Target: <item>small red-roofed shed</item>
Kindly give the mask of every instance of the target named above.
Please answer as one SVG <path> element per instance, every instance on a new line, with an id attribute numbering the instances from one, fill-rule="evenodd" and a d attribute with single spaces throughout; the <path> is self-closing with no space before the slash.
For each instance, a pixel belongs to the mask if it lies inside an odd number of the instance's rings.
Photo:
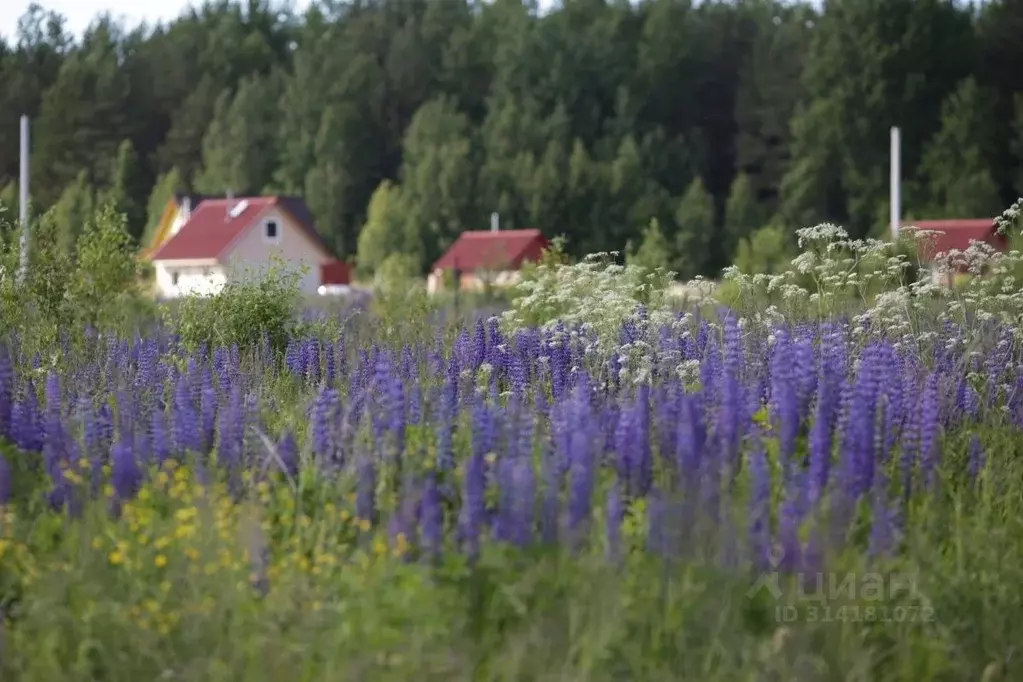
<path id="1" fill-rule="evenodd" d="M 445 272 L 453 272 L 457 274 L 460 289 L 479 290 L 486 282 L 496 286 L 506 286 L 518 280 L 519 273 L 525 263 L 539 261 L 543 253 L 550 245 L 549 240 L 537 229 L 469 231 L 462 233 L 433 266 L 428 286 L 431 292 L 440 289 Z"/>
<path id="2" fill-rule="evenodd" d="M 951 219 L 915 221 L 902 227 L 904 231 L 916 231 L 933 233 L 929 235 L 920 235 L 917 244 L 917 253 L 922 264 L 932 265 L 932 279 L 949 283 L 954 272 L 964 273 L 969 269 L 960 258 L 943 277 L 939 271 L 949 267 L 949 263 L 945 263 L 941 268 L 935 267 L 952 251 L 965 252 L 974 241 L 986 244 L 996 251 L 1003 252 L 1009 249 L 1009 241 L 1007 235 L 1000 233 L 995 219 L 991 218 L 982 219 Z"/>

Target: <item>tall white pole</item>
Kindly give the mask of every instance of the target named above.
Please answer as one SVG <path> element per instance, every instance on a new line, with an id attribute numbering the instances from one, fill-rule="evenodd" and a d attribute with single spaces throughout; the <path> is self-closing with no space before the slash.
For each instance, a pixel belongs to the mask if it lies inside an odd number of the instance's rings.
<path id="1" fill-rule="evenodd" d="M 890 224 L 893 241 L 898 239 L 901 225 L 901 187 L 900 128 L 892 127 L 890 133 L 891 137 L 890 166 Z"/>
<path id="2" fill-rule="evenodd" d="M 29 181 L 30 177 L 29 168 L 29 119 L 27 115 L 22 115 L 20 121 L 20 169 L 19 192 L 19 218 L 21 229 L 19 279 L 23 279 L 27 271 L 29 250 Z"/>
<path id="3" fill-rule="evenodd" d="M 491 231 L 495 232 L 499 231 L 499 214 L 496 212 L 492 212 L 491 217 Z"/>

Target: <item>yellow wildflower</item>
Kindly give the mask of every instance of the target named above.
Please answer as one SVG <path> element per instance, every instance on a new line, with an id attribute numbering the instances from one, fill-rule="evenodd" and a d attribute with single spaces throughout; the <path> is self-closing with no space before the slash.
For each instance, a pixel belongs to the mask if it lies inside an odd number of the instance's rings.
<path id="1" fill-rule="evenodd" d="M 167 565 L 167 557 L 162 554 L 157 554 L 154 560 L 154 565 L 159 568 L 162 568 Z"/>
<path id="2" fill-rule="evenodd" d="M 118 549 L 111 552 L 108 557 L 109 563 L 116 566 L 123 564 L 125 558 L 123 553 Z"/>

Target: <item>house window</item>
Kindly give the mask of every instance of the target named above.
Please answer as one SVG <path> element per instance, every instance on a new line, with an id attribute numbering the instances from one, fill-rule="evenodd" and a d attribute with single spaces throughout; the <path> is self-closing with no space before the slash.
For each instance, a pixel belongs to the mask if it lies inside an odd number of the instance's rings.
<path id="1" fill-rule="evenodd" d="M 264 225 L 264 236 L 266 241 L 271 242 L 275 242 L 279 240 L 279 227 L 276 220 L 267 220 Z"/>
<path id="2" fill-rule="evenodd" d="M 178 286 L 179 278 L 179 272 L 177 271 L 173 271 L 171 275 L 172 286 L 176 287 Z"/>

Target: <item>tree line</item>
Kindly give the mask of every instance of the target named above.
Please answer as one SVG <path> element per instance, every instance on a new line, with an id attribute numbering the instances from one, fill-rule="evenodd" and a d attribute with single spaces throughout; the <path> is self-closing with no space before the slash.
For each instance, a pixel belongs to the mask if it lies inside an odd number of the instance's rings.
<path id="1" fill-rule="evenodd" d="M 487 229 L 491 212 L 499 212 L 502 228 L 535 227 L 566 238 L 570 254 L 625 250 L 636 262 L 671 267 L 683 276 L 714 275 L 739 254 L 784 247 L 797 228 L 827 220 L 843 225 L 854 236 L 881 235 L 887 221 L 889 126 L 902 127 L 905 210 L 910 218 L 992 216 L 1023 192 L 1023 0 L 993 0 L 977 5 L 947 0 L 828 0 L 818 3 L 759 0 L 566 0 L 543 13 L 531 0 L 320 0 L 300 15 L 269 0 L 209 2 L 164 26 L 125 26 L 101 15 L 79 40 L 68 34 L 61 16 L 35 5 L 21 18 L 15 39 L 0 48 L 0 202 L 16 207 L 19 115 L 33 117 L 32 211 L 49 211 L 63 246 L 72 251 L 86 217 L 99 202 L 112 201 L 126 215 L 132 238 L 146 242 L 168 198 L 176 191 L 299 194 L 306 198 L 329 245 L 368 274 L 390 261 L 421 272 L 465 229 Z"/>

